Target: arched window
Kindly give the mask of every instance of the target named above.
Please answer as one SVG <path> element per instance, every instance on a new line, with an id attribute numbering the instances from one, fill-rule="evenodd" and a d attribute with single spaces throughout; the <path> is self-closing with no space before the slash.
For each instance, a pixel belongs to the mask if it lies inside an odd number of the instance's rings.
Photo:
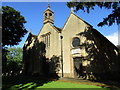
<path id="1" fill-rule="evenodd" d="M 73 38 L 72 45 L 73 47 L 77 47 L 80 46 L 80 39 L 78 37 L 74 37 L 76 38 Z"/>

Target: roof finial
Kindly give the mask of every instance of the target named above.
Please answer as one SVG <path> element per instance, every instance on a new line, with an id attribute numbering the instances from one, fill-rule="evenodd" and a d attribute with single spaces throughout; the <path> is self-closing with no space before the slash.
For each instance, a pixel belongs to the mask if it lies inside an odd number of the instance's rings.
<path id="1" fill-rule="evenodd" d="M 74 7 L 71 7 L 71 13 L 74 13 Z"/>
<path id="2" fill-rule="evenodd" d="M 32 29 L 30 29 L 30 33 L 32 33 Z"/>
<path id="3" fill-rule="evenodd" d="M 50 9 L 50 4 L 49 0 L 48 1 L 48 9 Z"/>

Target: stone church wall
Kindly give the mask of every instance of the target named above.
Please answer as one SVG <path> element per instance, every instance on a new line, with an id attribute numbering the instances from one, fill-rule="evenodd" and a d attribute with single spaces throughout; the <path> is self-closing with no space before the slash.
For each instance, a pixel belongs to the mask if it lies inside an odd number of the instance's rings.
<path id="1" fill-rule="evenodd" d="M 96 30 L 94 29 L 90 30 L 89 30 L 83 33 L 80 34 L 85 36 L 83 37 L 86 37 L 86 40 L 84 44 L 83 43 L 83 47 L 85 47 L 85 50 L 87 54 L 84 58 L 84 60 L 88 60 L 86 61 L 90 62 L 85 68 L 85 69 L 88 73 L 90 77 L 89 78 L 99 79 L 103 78 L 101 79 L 110 79 L 115 78 L 117 79 L 120 69 L 119 70 L 120 66 L 120 60 L 117 58 L 119 57 L 118 54 L 118 48 L 115 46 L 101 34 Z M 88 42 L 90 41 L 91 43 Z"/>
<path id="2" fill-rule="evenodd" d="M 119 58 L 120 58 L 118 51 L 118 48 L 115 46 L 107 39 L 90 25 L 88 24 L 73 13 L 71 13 L 63 28 L 61 33 L 57 31 L 56 27 L 53 24 L 49 23 L 44 24 L 38 36 L 33 35 L 30 33 L 26 42 L 23 49 L 24 70 L 24 74 L 25 73 L 29 75 L 33 75 L 37 73 L 40 75 L 56 74 L 61 76 L 62 71 L 61 62 L 62 58 L 63 60 L 63 71 L 64 77 L 71 77 L 75 78 L 74 58 L 78 57 L 82 58 L 83 70 L 86 74 L 88 79 L 97 79 L 95 80 L 102 79 L 109 79 L 116 78 L 117 80 L 119 73 L 120 75 L 120 62 Z M 76 39 L 76 37 L 80 39 L 80 44 L 78 48 L 73 47 L 72 42 L 75 37 Z M 50 39 L 49 46 L 48 48 L 45 43 L 47 39 L 44 42 L 43 38 L 49 34 Z M 77 54 L 75 53 L 74 55 L 73 51 L 74 49 L 78 49 Z M 62 38 L 64 39 L 60 39 L 60 36 L 64 37 Z"/>

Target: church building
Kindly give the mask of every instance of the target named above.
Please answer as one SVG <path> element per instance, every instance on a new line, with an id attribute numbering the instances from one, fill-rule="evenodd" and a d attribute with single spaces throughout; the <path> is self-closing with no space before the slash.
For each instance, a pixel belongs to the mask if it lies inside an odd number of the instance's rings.
<path id="1" fill-rule="evenodd" d="M 118 73 L 120 66 L 120 61 L 118 58 L 119 54 L 118 52 L 118 48 L 114 45 L 105 37 L 92 26 L 75 14 L 73 9 L 71 9 L 71 12 L 63 27 L 59 28 L 54 25 L 54 13 L 51 9 L 49 4 L 48 3 L 48 7 L 44 12 L 44 16 L 43 25 L 38 35 L 34 35 L 30 32 L 26 41 L 23 48 L 23 50 L 24 72 L 29 75 L 29 74 L 33 75 L 33 74 L 37 73 L 40 75 L 52 75 L 56 74 L 60 77 L 81 78 L 81 76 L 87 75 L 86 77 L 89 79 L 105 78 L 109 78 L 113 77 L 113 74 Z"/>

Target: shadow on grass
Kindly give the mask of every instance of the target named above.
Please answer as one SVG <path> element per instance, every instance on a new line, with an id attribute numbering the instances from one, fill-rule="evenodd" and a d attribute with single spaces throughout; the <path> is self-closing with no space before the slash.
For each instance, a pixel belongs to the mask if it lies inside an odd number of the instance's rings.
<path id="1" fill-rule="evenodd" d="M 26 76 L 8 76 L 1 78 L 3 79 L 3 83 L 2 87 L 3 85 L 2 89 L 5 90 L 24 90 L 22 89 L 26 90 L 30 90 L 28 89 L 33 90 L 39 87 L 44 85 L 45 84 L 51 83 L 54 79 L 54 81 L 58 80 L 58 78 L 53 78 L 49 79 L 45 77 L 32 77 L 28 76 L 30 77 Z M 110 85 L 111 84 L 111 87 L 101 86 L 103 89 L 104 90 L 118 90 L 119 89 L 120 90 L 120 88 L 117 87 L 115 88 L 115 84 L 109 83 L 111 82 L 107 82 L 106 85 Z M 101 83 L 103 83 L 102 81 Z M 114 87 L 112 87 L 113 85 Z M 105 82 L 104 83 L 105 85 Z"/>
<path id="2" fill-rule="evenodd" d="M 104 86 L 101 86 L 102 88 L 110 90 L 120 90 L 120 81 L 118 80 L 88 80 L 92 82 L 97 82 L 103 84 L 105 84 L 105 88 Z"/>
<path id="3" fill-rule="evenodd" d="M 12 90 L 27 89 L 34 89 L 38 87 L 38 86 L 42 86 L 46 83 L 48 83 L 52 81 L 53 81 L 53 79 L 48 79 L 44 77 L 38 77 L 24 76 L 5 76 L 7 77 L 2 77 L 2 81 L 3 85 L 2 83 L 2 89 L 5 90 Z M 54 80 L 57 80 L 56 77 Z"/>
<path id="4" fill-rule="evenodd" d="M 101 81 L 101 83 L 103 83 L 110 86 L 111 87 L 104 87 L 102 88 L 106 88 L 110 90 L 120 90 L 120 81 Z"/>

